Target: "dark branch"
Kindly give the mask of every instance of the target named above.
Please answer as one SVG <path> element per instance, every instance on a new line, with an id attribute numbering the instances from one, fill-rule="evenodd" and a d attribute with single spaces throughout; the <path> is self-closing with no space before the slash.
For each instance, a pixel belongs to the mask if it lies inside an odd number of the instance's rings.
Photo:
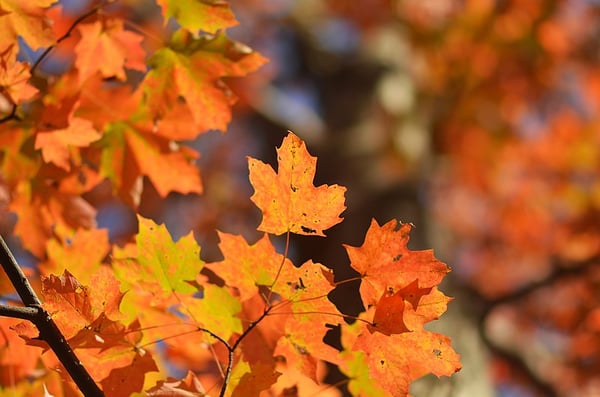
<path id="1" fill-rule="evenodd" d="M 39 314 L 39 307 L 20 307 L 12 306 L 0 305 L 0 316 L 7 317 L 24 319 L 29 321 L 34 322 L 36 318 Z"/>
<path id="2" fill-rule="evenodd" d="M 235 350 L 246 336 L 268 315 L 272 307 L 266 307 L 262 315 L 256 320 L 252 322 L 248 326 L 231 347 L 227 344 L 229 352 L 228 357 L 228 363 L 226 368 L 224 380 L 223 385 L 220 392 L 219 397 L 224 397 L 231 374 L 232 369 L 233 365 L 233 354 Z"/>
<path id="3" fill-rule="evenodd" d="M 0 119 L 0 124 L 8 121 L 13 119 L 18 120 L 20 120 L 20 118 L 16 113 L 17 109 L 17 105 L 13 103 L 12 106 L 11 111 L 5 116 L 1 118 Z"/>
<path id="4" fill-rule="evenodd" d="M 91 377 L 71 348 L 49 313 L 42 307 L 41 302 L 1 236 L 0 237 L 0 261 L 3 269 L 26 307 L 11 307 L 2 306 L 0 314 L 7 315 L 11 317 L 22 318 L 33 322 L 39 331 L 39 337 L 49 345 L 84 395 L 94 397 L 103 397 L 104 394 Z"/>

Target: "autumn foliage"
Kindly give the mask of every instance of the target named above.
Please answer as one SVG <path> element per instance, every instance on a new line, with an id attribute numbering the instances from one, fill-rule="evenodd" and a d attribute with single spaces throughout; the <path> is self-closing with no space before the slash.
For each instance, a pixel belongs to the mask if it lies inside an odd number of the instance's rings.
<path id="1" fill-rule="evenodd" d="M 14 221 L 14 234 L 38 265 L 24 270 L 43 305 L 23 299 L 22 285 L 0 277 L 2 300 L 0 324 L 0 390 L 9 390 L 12 396 L 72 396 L 80 393 L 61 362 L 49 348 L 50 339 L 39 328 L 40 315 L 51 318 L 80 361 L 105 396 L 127 396 L 138 392 L 153 396 L 199 395 L 242 396 L 336 396 L 341 386 L 356 396 L 407 396 L 410 382 L 428 373 L 450 376 L 460 368 L 459 358 L 445 336 L 426 330 L 423 325 L 442 316 L 450 299 L 437 289 L 449 269 L 428 251 L 411 251 L 407 246 L 412 225 L 393 220 L 381 225 L 373 219 L 361 246 L 345 246 L 352 267 L 360 276 L 341 280 L 325 263 L 294 263 L 290 250 L 291 233 L 324 238 L 326 231 L 343 220 L 346 188 L 338 185 L 313 185 L 317 161 L 300 138 L 290 131 L 277 150 L 277 170 L 255 158 L 248 158 L 249 179 L 255 192 L 250 199 L 261 210 L 260 239 L 250 242 L 242 235 L 218 231 L 221 260 L 207 263 L 200 259 L 200 248 L 192 232 L 174 241 L 166 227 L 139 214 L 141 196 L 152 188 L 162 200 L 172 193 L 203 194 L 202 176 L 193 162 L 200 154 L 186 143 L 209 129 L 226 131 L 235 97 L 224 80 L 256 71 L 267 60 L 243 44 L 229 39 L 223 30 L 237 23 L 227 3 L 219 1 L 158 1 L 159 12 L 133 20 L 135 2 L 98 1 L 74 15 L 47 1 L 0 2 L 0 158 L 1 191 L 6 225 Z M 137 233 L 118 242 L 96 226 L 95 196 L 101 189 L 137 213 Z M 363 312 L 355 317 L 339 311 L 328 296 L 340 284 L 359 281 Z M 343 377 L 335 386 L 324 382 L 326 372 L 336 366 Z M 334 329 L 340 333 L 336 343 L 323 342 Z M 32 60 L 25 60 L 26 52 L 35 52 Z M 22 302 L 13 294 L 16 287 Z"/>

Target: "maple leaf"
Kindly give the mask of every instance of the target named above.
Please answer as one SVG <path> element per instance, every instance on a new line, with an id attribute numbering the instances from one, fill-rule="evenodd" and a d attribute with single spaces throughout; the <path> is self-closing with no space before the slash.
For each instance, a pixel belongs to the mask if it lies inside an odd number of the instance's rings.
<path id="1" fill-rule="evenodd" d="M 45 273 L 61 273 L 68 267 L 77 271 L 77 279 L 84 284 L 88 284 L 91 276 L 97 272 L 103 260 L 109 252 L 108 230 L 104 229 L 96 229 L 88 230 L 80 229 L 74 232 L 65 229 L 62 225 L 58 225 L 54 230 L 54 234 L 61 236 L 61 241 L 54 239 L 49 240 L 46 247 L 48 258 L 46 262 L 39 264 Z"/>
<path id="2" fill-rule="evenodd" d="M 169 18 L 174 18 L 180 26 L 193 31 L 201 30 L 209 33 L 213 33 L 238 24 L 229 6 L 227 1 L 219 0 L 213 0 L 209 1 L 203 0 L 156 0 L 160 6 L 166 23 Z"/>
<path id="3" fill-rule="evenodd" d="M 269 238 L 266 234 L 253 245 L 249 245 L 243 237 L 221 232 L 217 232 L 220 240 L 219 247 L 224 257 L 223 261 L 205 265 L 225 281 L 228 286 L 237 288 L 242 301 L 246 301 L 258 293 L 257 285 L 271 287 L 275 281 L 279 267 L 283 265 L 282 272 L 294 267 L 291 261 L 276 252 Z"/>
<path id="4" fill-rule="evenodd" d="M 274 353 L 284 356 L 289 366 L 296 368 L 312 380 L 317 381 L 316 369 L 319 359 L 337 364 L 339 351 L 323 342 L 323 338 L 329 329 L 328 324 L 337 324 L 342 320 L 343 316 L 328 298 L 328 294 L 333 288 L 333 272 L 322 265 L 309 260 L 298 268 L 293 267 L 287 272 L 281 272 L 278 284 L 282 287 L 275 290 L 286 300 L 273 306 L 270 314 L 279 315 L 288 313 L 292 315 L 285 320 L 285 336 L 279 340 Z"/>
<path id="5" fill-rule="evenodd" d="M 87 80 L 90 76 L 99 71 L 103 78 L 115 77 L 119 80 L 126 81 L 125 68 L 136 70 L 144 72 L 146 68 L 145 61 L 145 50 L 140 46 L 144 36 L 123 29 L 123 20 L 110 19 L 86 24 L 80 24 L 77 28 L 81 34 L 81 38 L 74 51 L 76 55 L 75 65 L 79 71 L 79 82 Z M 102 62 L 97 61 L 102 58 Z"/>
<path id="6" fill-rule="evenodd" d="M 285 330 L 282 326 L 286 318 L 290 317 L 292 314 L 282 314 L 275 316 L 265 316 L 256 326 L 241 342 L 241 351 L 243 359 L 250 363 L 266 362 L 271 363 L 275 355 L 274 351 L 280 338 L 285 335 Z M 252 320 L 259 318 L 264 315 L 265 305 L 264 296 L 256 294 L 252 298 L 243 302 L 243 311 L 238 315 L 243 321 L 244 329 L 251 325 Z M 244 371 L 239 371 L 243 374 Z"/>
<path id="7" fill-rule="evenodd" d="M 304 142 L 290 131 L 283 141 L 281 147 L 277 149 L 279 169 L 277 173 L 268 165 L 259 160 L 248 157 L 250 177 L 250 181 L 255 191 L 251 199 L 262 211 L 262 221 L 258 228 L 259 230 L 279 235 L 288 232 L 299 234 L 324 236 L 323 231 L 342 221 L 340 214 L 345 210 L 344 199 L 345 188 L 338 185 L 323 185 L 316 188 L 313 184 L 316 168 L 316 158 L 309 155 Z"/>
<path id="8" fill-rule="evenodd" d="M 0 0 L 0 9 L 3 13 L 0 17 L 0 45 L 0 49 L 4 49 L 9 45 L 16 42 L 18 36 L 21 36 L 33 50 L 43 47 L 47 47 L 54 44 L 55 38 L 49 22 L 45 14 L 45 9 L 58 1 L 56 0 L 31 0 L 27 1 L 13 0 Z"/>
<path id="9" fill-rule="evenodd" d="M 117 253 L 113 253 L 116 259 L 113 263 L 117 277 L 125 286 L 131 286 L 140 283 L 162 295 L 174 292 L 193 293 L 198 290 L 192 283 L 204 265 L 199 256 L 200 250 L 191 232 L 177 241 L 173 241 L 165 225 L 156 225 L 152 220 L 144 218 L 138 215 L 139 232 L 136 236 L 136 249 L 135 256 L 128 256 L 132 253 L 122 256 Z"/>
<path id="10" fill-rule="evenodd" d="M 52 316 L 67 340 L 95 321 L 103 312 L 108 315 L 118 313 L 118 308 L 123 295 L 119 292 L 119 284 L 112 276 L 112 272 L 106 268 L 100 268 L 91 279 L 94 284 L 94 289 L 82 285 L 66 269 L 61 276 L 50 275 L 42 278 L 42 294 L 44 298 L 44 307 Z"/>
<path id="11" fill-rule="evenodd" d="M 123 366 L 112 369 L 108 377 L 104 378 L 100 383 L 106 396 L 113 397 L 128 396 L 143 389 L 145 374 L 148 372 L 158 371 L 158 368 L 151 355 L 142 350 L 136 353 L 132 360 L 127 360 Z"/>
<path id="12" fill-rule="evenodd" d="M 221 34 L 210 39 L 202 38 L 192 38 L 187 31 L 180 30 L 174 34 L 169 47 L 159 49 L 148 62 L 151 68 L 140 85 L 146 99 L 145 106 L 147 106 L 157 123 L 183 100 L 191 113 L 195 130 L 202 132 L 211 129 L 225 130 L 231 118 L 231 106 L 235 99 L 226 89 L 220 78 L 227 77 L 242 76 L 256 69 L 264 63 L 265 59 L 255 52 L 248 50 L 234 57 L 226 52 L 233 47 L 230 40 Z"/>
<path id="13" fill-rule="evenodd" d="M 142 174 L 147 175 L 160 195 L 164 198 L 171 191 L 177 191 L 181 193 L 202 193 L 202 186 L 198 169 L 190 162 L 196 153 L 192 151 L 186 151 L 182 149 L 176 151 L 161 149 L 160 142 L 157 138 L 144 134 L 139 133 L 133 129 L 129 129 L 125 135 L 125 139 L 134 159 Z M 173 178 L 174 173 L 178 176 Z"/>
<path id="14" fill-rule="evenodd" d="M 450 376 L 461 368 L 459 357 L 452 348 L 448 337 L 421 329 L 415 331 L 398 334 L 386 335 L 380 332 L 371 332 L 370 326 L 359 320 L 354 324 L 343 329 L 342 336 L 342 346 L 350 351 L 359 351 L 364 353 L 363 363 L 368 366 L 368 377 L 376 383 L 366 381 L 367 375 L 362 371 L 357 371 L 355 361 L 357 356 L 351 353 L 341 357 L 351 363 L 341 364 L 341 368 L 347 370 L 355 380 L 354 387 L 382 388 L 393 397 L 407 397 L 410 383 L 425 374 L 432 373 L 438 376 Z M 374 307 L 361 315 L 362 319 L 369 318 L 372 314 Z"/>
<path id="15" fill-rule="evenodd" d="M 316 382 L 301 373 L 297 370 L 283 363 L 278 363 L 276 367 L 277 371 L 281 372 L 281 376 L 279 376 L 276 383 L 270 388 L 270 395 L 279 396 L 292 396 L 296 397 L 305 396 L 334 397 L 340 397 L 341 393 L 335 388 L 320 382 Z"/>
<path id="16" fill-rule="evenodd" d="M 10 204 L 9 208 L 18 215 L 18 220 L 14 230 L 16 235 L 23 237 L 23 246 L 39 258 L 44 258 L 47 240 L 51 237 L 51 230 L 59 224 L 68 228 L 91 228 L 95 222 L 95 209 L 85 200 L 81 196 L 73 194 L 65 194 L 50 187 L 27 180 L 23 180 L 15 187 L 13 199 Z"/>
<path id="17" fill-rule="evenodd" d="M 437 286 L 449 271 L 447 266 L 435 258 L 432 250 L 412 251 L 407 248 L 411 224 L 399 224 L 395 219 L 381 226 L 373 219 L 361 247 L 345 246 L 353 268 L 360 273 L 361 280 L 360 293 L 366 308 L 376 304 L 384 294 L 391 292 L 392 294 L 418 280 L 415 292 L 420 295 L 419 289 L 425 289 Z"/>
<path id="18" fill-rule="evenodd" d="M 17 328 L 22 321 L 18 319 L 0 318 L 0 385 L 5 386 L 13 384 L 31 375 L 35 369 L 37 363 L 42 350 L 26 345 L 26 341 L 18 336 L 13 330 Z M 32 335 L 32 337 L 37 336 L 37 332 Z"/>
<path id="19" fill-rule="evenodd" d="M 86 147 L 91 143 L 101 138 L 101 134 L 95 130 L 91 122 L 82 118 L 72 117 L 67 128 L 47 131 L 39 131 L 36 136 L 35 145 L 35 149 L 41 149 L 44 161 L 53 163 L 69 172 L 71 166 L 70 159 L 74 159 L 71 150 L 71 146 L 82 147 Z"/>
<path id="20" fill-rule="evenodd" d="M 10 128 L 5 124 L 0 135 L 0 150 L 3 156 L 3 160 L 1 163 L 1 172 L 7 183 L 13 188 L 21 184 L 34 178 L 38 173 L 41 163 L 37 158 L 33 158 L 22 152 L 23 145 L 30 141 L 33 131 L 30 129 Z"/>
<path id="21" fill-rule="evenodd" d="M 259 363 L 250 366 L 250 370 L 244 373 L 230 396 L 235 397 L 258 397 L 261 391 L 268 389 L 271 385 L 275 383 L 281 374 L 275 370 L 273 364 L 267 364 L 259 362 Z"/>
<path id="22" fill-rule="evenodd" d="M 236 298 L 232 296 L 226 288 L 219 287 L 211 284 L 203 285 L 203 294 L 202 298 L 198 298 L 186 296 L 180 298 L 181 304 L 178 309 L 181 315 L 189 316 L 193 321 L 214 332 L 224 340 L 228 340 L 233 334 L 242 332 L 242 321 L 236 316 L 241 310 L 241 302 Z M 219 302 L 218 306 L 214 302 Z"/>
<path id="23" fill-rule="evenodd" d="M 0 53 L 0 95 L 4 95 L 13 104 L 19 104 L 33 97 L 39 91 L 29 84 L 30 73 L 28 65 L 22 62 L 16 60 L 18 49 L 15 44 L 11 44 Z M 0 21 L 3 19 L 0 15 Z"/>
<path id="24" fill-rule="evenodd" d="M 373 317 L 374 329 L 387 335 L 394 333 L 399 333 L 406 332 L 410 330 L 405 323 L 405 301 L 411 303 L 413 309 L 417 310 L 421 297 L 430 294 L 432 288 L 418 288 L 418 280 L 414 280 L 411 284 L 395 292 L 387 290 L 375 306 L 375 312 Z M 443 297 L 438 303 L 445 304 Z M 431 312 L 431 307 L 426 308 Z M 445 311 L 445 306 L 441 311 Z"/>

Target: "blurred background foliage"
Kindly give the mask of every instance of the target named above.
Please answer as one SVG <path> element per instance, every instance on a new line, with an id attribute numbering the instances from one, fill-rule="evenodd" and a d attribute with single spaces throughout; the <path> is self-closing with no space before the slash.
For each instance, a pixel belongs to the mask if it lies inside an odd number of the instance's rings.
<path id="1" fill-rule="evenodd" d="M 147 180 L 140 203 L 140 214 L 166 223 L 175 238 L 193 230 L 206 260 L 219 260 L 215 230 L 240 233 L 255 241 L 260 214 L 248 199 L 252 191 L 247 179 L 247 155 L 275 161 L 274 150 L 289 128 L 305 140 L 312 154 L 318 156 L 317 182 L 348 186 L 346 221 L 330 230 L 328 239 L 295 237 L 291 248 L 298 263 L 309 257 L 332 267 L 344 278 L 353 276 L 342 243 L 359 246 L 372 216 L 382 223 L 394 218 L 417 225 L 411 239 L 411 249 L 435 248 L 436 255 L 454 269 L 442 290 L 456 297 L 447 314 L 435 325 L 452 336 L 455 348 L 462 356 L 464 369 L 452 379 L 414 384 L 415 396 L 600 396 L 600 73 L 600 2 L 591 0 L 234 0 L 231 5 L 241 23 L 227 34 L 264 54 L 271 62 L 250 77 L 227 82 L 239 99 L 234 120 L 226 134 L 211 130 L 190 144 L 203 154 L 198 162 L 206 189 L 202 196 L 171 194 L 163 201 Z M 135 229 L 135 216 L 111 194 L 109 186 L 100 186 L 85 197 L 97 210 L 98 226 L 109 228 L 111 241 L 125 241 Z M 150 38 L 157 23 L 157 10 L 138 0 L 122 1 L 139 16 L 137 22 Z M 350 314 L 362 310 L 359 303 L 349 298 L 359 285 L 346 284 L 332 295 L 337 305 Z M 77 16 L 87 2 L 62 1 L 65 8 Z M 61 64 L 57 62 L 45 62 L 46 71 Z"/>

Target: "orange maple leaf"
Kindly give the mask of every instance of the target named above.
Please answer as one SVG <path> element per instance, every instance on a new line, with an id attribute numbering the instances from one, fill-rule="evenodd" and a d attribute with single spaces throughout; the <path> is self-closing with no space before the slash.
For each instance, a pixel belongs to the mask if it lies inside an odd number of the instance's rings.
<path id="1" fill-rule="evenodd" d="M 92 230 L 79 229 L 74 232 L 67 228 L 63 225 L 59 224 L 53 229 L 53 234 L 56 238 L 49 240 L 46 246 L 46 251 L 48 256 L 48 260 L 38 265 L 44 274 L 55 273 L 62 273 L 66 268 L 75 269 L 77 273 L 78 280 L 84 284 L 88 284 L 92 275 L 99 269 L 103 260 L 109 251 L 108 229 L 90 229 Z"/>
<path id="2" fill-rule="evenodd" d="M 2 317 L 0 320 L 0 389 L 4 386 L 12 386 L 17 382 L 33 374 L 42 351 L 27 345 L 25 338 L 19 337 L 18 333 L 22 320 Z M 36 337 L 38 334 L 37 329 L 30 328 L 32 332 L 31 337 Z M 17 333 L 13 332 L 17 329 Z"/>
<path id="3" fill-rule="evenodd" d="M 394 397 L 407 397 L 410 382 L 428 373 L 439 375 L 450 375 L 460 369 L 459 357 L 451 348 L 449 338 L 426 330 L 423 326 L 427 322 L 438 318 L 445 310 L 450 299 L 438 290 L 437 286 L 449 270 L 447 266 L 435 258 L 432 251 L 412 251 L 407 248 L 411 224 L 399 224 L 395 219 L 382 226 L 373 220 L 361 247 L 345 246 L 351 261 L 351 266 L 359 272 L 361 277 L 360 293 L 367 311 L 361 315 L 362 320 L 347 328 L 349 332 L 342 333 L 342 344 L 347 349 L 364 352 L 370 378 Z M 351 368 L 349 364 L 341 368 Z"/>
<path id="4" fill-rule="evenodd" d="M 342 332 L 342 345 L 349 350 L 364 352 L 365 356 L 364 362 L 368 367 L 369 377 L 393 397 L 408 397 L 408 389 L 411 382 L 424 375 L 432 373 L 438 376 L 449 376 L 458 371 L 461 367 L 459 356 L 452 348 L 448 337 L 422 329 L 417 331 L 388 335 L 378 332 L 371 332 L 368 325 L 363 322 L 358 322 L 347 328 L 348 332 Z M 367 318 L 372 314 L 373 308 L 361 317 Z"/>
<path id="5" fill-rule="evenodd" d="M 125 141 L 140 172 L 149 177 L 157 191 L 162 197 L 166 197 L 169 192 L 174 191 L 182 193 L 202 193 L 202 185 L 198 168 L 191 162 L 198 154 L 192 150 L 188 150 L 182 145 L 176 150 L 171 150 L 168 146 L 164 148 L 165 140 L 147 134 L 143 134 L 131 128 L 125 132 Z M 132 170 L 124 170 L 125 173 Z"/>
<path id="6" fill-rule="evenodd" d="M 8 208 L 19 216 L 15 228 L 15 234 L 22 238 L 24 247 L 39 258 L 44 258 L 47 240 L 52 236 L 52 229 L 59 225 L 76 228 L 80 227 L 87 228 L 94 227 L 96 211 L 84 198 L 76 194 L 63 193 L 51 187 L 25 180 L 17 184 L 14 190 L 14 197 Z"/>
<path id="7" fill-rule="evenodd" d="M 41 149 L 44 161 L 53 163 L 59 167 L 68 171 L 72 168 L 69 160 L 73 157 L 70 151 L 72 147 L 84 147 L 101 138 L 101 134 L 95 130 L 91 122 L 85 119 L 73 117 L 66 128 L 47 131 L 41 131 L 36 135 L 35 146 L 36 149 Z"/>
<path id="8" fill-rule="evenodd" d="M 33 97 L 39 91 L 34 87 L 28 83 L 30 77 L 29 66 L 22 62 L 16 60 L 18 49 L 15 44 L 11 44 L 0 53 L 0 95 L 6 96 L 9 101 L 14 104 L 18 104 Z"/>
<path id="9" fill-rule="evenodd" d="M 70 338 L 92 323 L 102 314 L 117 316 L 120 303 L 123 296 L 119 289 L 119 284 L 112 274 L 110 269 L 102 267 L 92 278 L 94 289 L 82 285 L 66 269 L 61 276 L 51 275 L 42 279 L 42 293 L 44 297 L 44 306 L 53 317 L 65 337 Z"/>
<path id="10" fill-rule="evenodd" d="M 93 74 L 99 71 L 103 78 L 114 77 L 123 82 L 126 78 L 124 67 L 144 72 L 146 68 L 145 61 L 145 50 L 140 46 L 144 36 L 123 29 L 123 20 L 114 20 L 98 21 L 87 24 L 81 24 L 77 27 L 81 34 L 81 39 L 75 48 L 76 59 L 75 64 L 79 72 L 79 82 L 84 81 Z"/>
<path id="11" fill-rule="evenodd" d="M 269 238 L 266 234 L 253 245 L 247 244 L 245 237 L 218 232 L 220 241 L 219 247 L 224 257 L 223 261 L 205 265 L 219 276 L 223 278 L 228 286 L 237 288 L 241 301 L 249 300 L 258 293 L 258 285 L 271 287 L 275 281 L 279 266 L 283 265 L 282 272 L 284 276 L 294 267 L 290 260 L 277 253 Z"/>
<path id="12" fill-rule="evenodd" d="M 263 219 L 258 229 L 265 232 L 279 235 L 288 232 L 299 234 L 324 236 L 323 231 L 342 221 L 340 214 L 345 210 L 344 195 L 346 188 L 338 185 L 322 185 L 316 188 L 313 184 L 316 168 L 316 158 L 310 156 L 303 141 L 293 133 L 289 132 L 288 136 L 284 139 L 281 147 L 277 149 L 279 169 L 277 173 L 268 165 L 259 160 L 252 158 L 248 158 L 250 175 L 250 181 L 255 191 L 251 199 L 262 211 Z"/>
<path id="13" fill-rule="evenodd" d="M 159 370 L 152 356 L 144 351 L 139 352 L 135 351 L 133 358 L 127 357 L 122 366 L 112 369 L 108 377 L 101 381 L 102 388 L 106 397 L 113 397 L 128 396 L 143 389 L 145 376 L 146 372 L 154 372 Z M 135 350 L 129 349 L 133 352 Z"/>
<path id="14" fill-rule="evenodd" d="M 151 68 L 140 85 L 140 89 L 144 91 L 145 103 L 160 129 L 160 122 L 183 101 L 192 118 L 193 126 L 189 128 L 201 132 L 211 129 L 225 130 L 231 119 L 231 105 L 237 100 L 222 81 L 222 77 L 231 77 L 242 76 L 256 69 L 266 62 L 265 58 L 247 47 L 240 48 L 222 34 L 206 39 L 192 38 L 188 31 L 180 30 L 175 33 L 168 47 L 159 49 L 148 62 Z"/>
<path id="15" fill-rule="evenodd" d="M 373 219 L 366 235 L 363 245 L 359 247 L 345 246 L 351 261 L 351 266 L 360 273 L 362 281 L 360 291 L 365 307 L 376 305 L 384 294 L 391 291 L 392 294 L 418 280 L 417 288 L 430 288 L 438 285 L 446 274 L 450 271 L 446 265 L 435 258 L 432 250 L 412 251 L 407 248 L 411 224 L 399 224 L 395 219 L 381 226 Z"/>
<path id="16" fill-rule="evenodd" d="M 244 397 L 259 396 L 261 391 L 265 390 L 275 383 L 281 374 L 275 370 L 273 363 L 267 363 L 259 362 L 251 366 L 251 371 L 244 374 L 240 380 L 237 386 L 233 391 L 231 395 L 233 397 Z"/>

